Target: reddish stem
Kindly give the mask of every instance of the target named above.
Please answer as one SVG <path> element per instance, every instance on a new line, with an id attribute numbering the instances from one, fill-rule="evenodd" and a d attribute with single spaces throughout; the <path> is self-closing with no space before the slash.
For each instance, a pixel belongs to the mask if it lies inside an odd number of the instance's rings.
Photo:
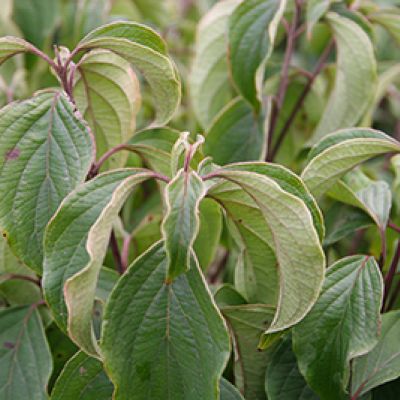
<path id="1" fill-rule="evenodd" d="M 384 310 L 387 302 L 389 294 L 393 281 L 397 268 L 398 264 L 400 260 L 400 240 L 398 240 L 394 256 L 393 257 L 389 270 L 385 277 L 384 282 L 384 294 L 382 306 L 382 310 Z"/>
<path id="2" fill-rule="evenodd" d="M 300 17 L 301 11 L 301 4 L 297 1 L 295 3 L 295 10 L 293 20 L 290 26 L 289 31 L 287 37 L 287 42 L 283 65 L 281 72 L 281 77 L 277 95 L 273 107 L 271 118 L 269 131 L 268 135 L 267 152 L 266 161 L 270 160 L 270 156 L 271 150 L 272 139 L 276 126 L 278 119 L 279 114 L 281 110 L 286 94 L 289 80 L 289 72 L 290 62 L 294 51 L 296 35 L 296 31 L 297 27 Z"/>
<path id="3" fill-rule="evenodd" d="M 318 62 L 312 74 L 309 79 L 307 84 L 303 90 L 287 120 L 279 134 L 276 142 L 268 158 L 269 161 L 273 161 L 282 143 L 292 124 L 294 120 L 301 108 L 308 94 L 311 89 L 316 78 L 322 70 L 334 46 L 334 42 L 333 39 L 325 49 Z"/>

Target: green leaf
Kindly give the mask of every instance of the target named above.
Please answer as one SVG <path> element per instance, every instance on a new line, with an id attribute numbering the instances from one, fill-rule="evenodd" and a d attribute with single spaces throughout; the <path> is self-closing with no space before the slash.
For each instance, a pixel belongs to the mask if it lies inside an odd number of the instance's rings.
<path id="1" fill-rule="evenodd" d="M 382 384 L 400 377 L 400 353 L 398 345 L 398 339 L 400 336 L 400 311 L 393 311 L 382 315 L 381 333 L 377 345 L 368 353 L 353 360 L 352 368 L 353 370 L 351 386 L 351 391 L 354 396 L 356 394 L 361 395 Z"/>
<path id="2" fill-rule="evenodd" d="M 14 0 L 13 5 L 13 19 L 23 33 L 25 38 L 39 48 L 43 48 L 45 44 L 50 43 L 50 35 L 54 32 L 59 16 L 59 0 Z"/>
<path id="3" fill-rule="evenodd" d="M 224 323 L 208 291 L 196 260 L 191 258 L 191 267 L 187 273 L 181 275 L 170 284 L 166 284 L 167 262 L 163 243 L 159 242 L 136 260 L 122 277 L 113 291 L 105 311 L 101 347 L 106 369 L 115 386 L 114 400 L 128 399 L 133 400 L 166 398 L 177 400 L 217 400 L 219 380 L 230 353 L 228 336 Z"/>
<path id="4" fill-rule="evenodd" d="M 96 290 L 96 298 L 100 300 L 105 304 L 106 303 L 111 292 L 114 287 L 120 276 L 116 270 L 105 267 L 102 267 L 99 273 L 97 285 Z"/>
<path id="5" fill-rule="evenodd" d="M 286 0 L 248 0 L 242 2 L 233 12 L 229 20 L 229 59 L 231 72 L 234 83 L 241 95 L 258 111 L 262 100 L 261 97 L 262 87 L 266 63 L 272 51 L 278 24 L 283 14 L 286 4 Z"/>
<path id="6" fill-rule="evenodd" d="M 136 114 L 140 105 L 140 90 L 138 81 L 128 62 L 119 56 L 111 52 L 103 50 L 97 50 L 85 55 L 77 65 L 73 93 L 78 107 L 85 119 L 89 123 L 96 140 L 97 156 L 103 155 L 107 150 L 128 140 L 134 133 Z M 113 169 L 124 166 L 128 154 L 120 152 L 108 159 L 105 165 L 106 169 Z"/>
<path id="7" fill-rule="evenodd" d="M 373 115 L 375 111 L 378 107 L 380 103 L 387 93 L 387 92 L 391 85 L 395 84 L 396 82 L 400 82 L 400 64 L 395 64 L 383 72 L 378 76 L 378 85 L 375 93 L 375 97 L 366 112 L 361 123 L 362 126 L 371 126 L 373 121 Z"/>
<path id="8" fill-rule="evenodd" d="M 180 102 L 180 81 L 175 67 L 171 59 L 167 56 L 164 42 L 159 35 L 149 28 L 142 25 L 131 22 L 115 22 L 97 29 L 90 33 L 78 44 L 77 49 L 82 50 L 87 50 L 99 48 L 108 50 L 113 52 L 125 59 L 141 72 L 144 76 L 151 88 L 156 105 L 157 113 L 154 125 L 164 125 L 170 120 Z"/>
<path id="9" fill-rule="evenodd" d="M 332 0 L 309 0 L 307 3 L 307 10 L 306 14 L 307 26 L 307 33 L 310 38 L 312 31 L 314 27 L 329 9 Z"/>
<path id="10" fill-rule="evenodd" d="M 15 37 L 8 36 L 0 38 L 0 65 L 8 59 L 13 56 L 25 52 L 30 51 L 31 47 L 29 43 L 22 39 Z"/>
<path id="11" fill-rule="evenodd" d="M 63 330 L 67 330 L 70 338 L 89 354 L 97 356 L 97 346 L 92 327 L 92 318 L 93 302 L 95 297 L 98 276 L 106 251 L 113 223 L 116 219 L 121 208 L 135 185 L 153 176 L 151 171 L 139 169 L 118 170 L 100 175 L 80 186 L 66 198 L 47 227 L 44 241 L 45 251 L 43 286 L 47 302 L 51 309 L 56 322 Z"/>
<path id="12" fill-rule="evenodd" d="M 349 128 L 356 125 L 361 119 L 367 110 L 374 97 L 377 82 L 376 63 L 372 44 L 368 36 L 361 27 L 349 19 L 332 12 L 327 14 L 327 19 L 333 31 L 336 42 L 337 50 L 337 64 L 335 81 L 334 86 L 322 117 L 311 139 L 311 144 L 316 143 L 319 139 L 336 130 L 343 128 Z M 364 84 L 368 81 L 368 85 Z"/>
<path id="13" fill-rule="evenodd" d="M 273 322 L 266 333 L 271 333 L 283 330 L 299 322 L 308 312 L 318 298 L 324 274 L 325 260 L 317 232 L 314 226 L 311 214 L 303 201 L 284 190 L 274 181 L 269 177 L 249 172 L 220 170 L 216 175 L 240 186 L 246 194 L 252 198 L 256 206 L 261 211 L 267 226 L 267 233 L 265 237 L 276 256 L 279 271 L 280 289 L 277 311 Z"/>
<path id="14" fill-rule="evenodd" d="M 367 16 L 371 21 L 377 23 L 381 25 L 391 34 L 398 44 L 400 44 L 400 14 L 398 9 L 388 9 L 386 10 L 384 9 Z"/>
<path id="15" fill-rule="evenodd" d="M 223 378 L 222 378 L 220 382 L 220 400 L 244 400 L 244 399 L 241 394 L 236 388 L 235 386 L 230 383 L 230 382 Z"/>
<path id="16" fill-rule="evenodd" d="M 298 369 L 297 361 L 292 349 L 292 339 L 291 335 L 287 335 L 275 350 L 268 365 L 265 381 L 266 392 L 269 400 L 317 400 L 319 399 L 312 390 L 308 387 L 306 382 Z"/>
<path id="17" fill-rule="evenodd" d="M 74 48 L 81 38 L 92 30 L 107 22 L 111 4 L 110 0 L 79 0 L 81 1 L 64 2 L 62 10 L 62 23 L 60 29 L 57 33 L 60 36 L 58 42 L 69 48 Z"/>
<path id="18" fill-rule="evenodd" d="M 191 99 L 196 116 L 203 128 L 208 128 L 211 122 L 216 115 L 230 99 L 232 95 L 232 90 L 228 74 L 227 51 L 228 44 L 227 41 L 228 19 L 232 12 L 241 0 L 226 0 L 215 4 L 201 20 L 198 26 L 196 43 L 195 54 L 189 79 Z"/>
<path id="19" fill-rule="evenodd" d="M 144 130 L 137 133 L 127 142 L 127 149 L 138 154 L 145 164 L 152 169 L 166 176 L 171 177 L 171 170 L 170 166 L 171 162 L 171 155 L 172 149 L 179 136 L 179 132 L 166 127 L 164 128 L 157 128 Z"/>
<path id="20" fill-rule="evenodd" d="M 271 232 L 262 213 L 252 198 L 238 186 L 232 183 L 222 181 L 210 189 L 209 196 L 217 201 L 224 208 L 227 220 L 227 227 L 237 249 L 236 264 L 234 274 L 235 287 L 246 300 L 251 303 L 261 303 L 273 305 L 277 304 L 279 293 L 279 279 L 276 258 L 271 246 L 272 238 Z"/>
<path id="21" fill-rule="evenodd" d="M 256 173 L 271 178 L 284 190 L 292 194 L 302 200 L 309 210 L 312 216 L 315 228 L 316 229 L 321 240 L 324 238 L 324 223 L 322 213 L 317 204 L 317 203 L 300 177 L 287 168 L 281 165 L 261 162 L 254 162 L 252 163 L 237 163 L 224 167 L 224 170 L 235 171 L 246 171 Z"/>
<path id="22" fill-rule="evenodd" d="M 344 174 L 362 162 L 381 154 L 400 151 L 400 144 L 390 137 L 381 132 L 375 130 L 359 128 L 352 128 L 338 131 L 327 136 L 314 146 L 310 153 L 308 158 L 309 162 L 303 171 L 301 177 L 313 195 L 318 198 L 331 188 Z"/>
<path id="23" fill-rule="evenodd" d="M 270 354 L 266 351 L 260 352 L 258 348 L 259 339 L 261 334 L 268 329 L 274 317 L 275 309 L 270 306 L 258 304 L 248 305 L 224 306 L 221 310 L 228 323 L 234 338 L 235 362 L 234 373 L 235 371 L 235 383 L 247 399 L 262 400 L 266 400 L 264 385 L 266 367 L 270 358 Z"/>
<path id="24" fill-rule="evenodd" d="M 300 370 L 313 390 L 324 400 L 335 400 L 348 398 L 345 392 L 349 377 L 349 362 L 352 358 L 366 353 L 374 347 L 378 340 L 383 286 L 381 274 L 375 260 L 369 256 L 358 255 L 345 258 L 332 265 L 327 271 L 326 277 L 321 295 L 311 312 L 293 330 L 293 347 L 296 354 Z"/>
<path id="25" fill-rule="evenodd" d="M 202 200 L 199 206 L 199 229 L 198 234 L 193 245 L 194 250 L 198 259 L 200 265 L 203 271 L 207 269 L 207 268 L 214 259 L 218 248 L 222 231 L 222 215 L 220 206 L 210 199 L 207 198 Z"/>
<path id="26" fill-rule="evenodd" d="M 54 91 L 41 92 L 31 99 L 7 106 L 0 110 L 0 189 L 3 194 L 0 210 L 0 227 L 14 253 L 27 265 L 40 274 L 42 270 L 42 245 L 44 229 L 50 219 L 65 196 L 79 184 L 84 181 L 91 165 L 93 154 L 91 137 L 86 125 L 76 114 L 72 105 L 62 93 Z"/>
<path id="27" fill-rule="evenodd" d="M 162 226 L 162 230 L 166 248 L 167 258 L 167 278 L 171 280 L 175 278 L 189 269 L 191 253 L 193 250 L 193 244 L 199 230 L 200 221 L 199 218 L 199 205 L 206 192 L 205 186 L 201 178 L 194 172 L 181 169 L 173 180 L 170 181 L 165 190 L 165 198 L 167 209 Z"/>
<path id="28" fill-rule="evenodd" d="M 52 369 L 52 363 L 51 356 L 39 312 L 35 306 L 26 306 L 20 307 L 10 308 L 0 311 L 0 399 L 5 400 L 27 399 L 38 400 L 46 400 L 48 397 L 46 391 L 47 385 Z"/>
<path id="29" fill-rule="evenodd" d="M 14 274 L 25 276 L 32 278 L 37 278 L 33 271 L 31 270 L 15 257 L 4 238 L 0 238 L 0 297 L 2 297 L 11 305 L 24 305 L 31 304 L 40 300 L 41 298 L 41 292 L 39 287 L 32 282 L 24 280 L 11 279 Z"/>
<path id="30" fill-rule="evenodd" d="M 114 387 L 103 370 L 102 363 L 98 360 L 87 355 L 81 351 L 75 354 L 66 364 L 62 372 L 58 378 L 51 394 L 51 400 L 111 400 Z"/>
<path id="31" fill-rule="evenodd" d="M 222 308 L 226 306 L 233 306 L 246 304 L 246 300 L 240 294 L 231 284 L 223 283 L 217 290 L 214 295 L 215 301 L 219 308 Z"/>
<path id="32" fill-rule="evenodd" d="M 360 229 L 366 228 L 372 225 L 371 218 L 366 214 L 358 209 L 353 208 L 341 203 L 335 203 L 328 211 L 325 216 L 327 234 L 323 243 L 325 247 L 330 246 L 335 243 L 351 234 L 353 234 Z"/>
<path id="33" fill-rule="evenodd" d="M 367 182 L 362 184 L 362 186 L 358 189 L 353 179 L 350 179 L 348 182 L 340 181 L 333 186 L 328 193 L 329 196 L 337 200 L 361 209 L 369 215 L 375 223 L 381 232 L 385 232 L 389 218 L 392 202 L 392 197 L 389 185 L 384 181 L 373 182 L 367 178 Z"/>
<path id="34" fill-rule="evenodd" d="M 206 134 L 206 139 L 204 147 L 205 155 L 211 156 L 214 162 L 221 165 L 227 164 L 232 162 L 256 160 L 262 159 L 265 151 L 266 131 L 265 123 L 263 117 L 254 115 L 254 111 L 247 102 L 237 97 L 229 103 L 220 111 L 212 122 Z"/>

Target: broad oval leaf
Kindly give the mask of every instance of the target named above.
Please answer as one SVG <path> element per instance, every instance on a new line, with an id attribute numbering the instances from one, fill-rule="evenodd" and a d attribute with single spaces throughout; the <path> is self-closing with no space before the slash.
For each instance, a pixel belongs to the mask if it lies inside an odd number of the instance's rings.
<path id="1" fill-rule="evenodd" d="M 241 0 L 227 0 L 216 3 L 201 20 L 198 26 L 194 61 L 192 67 L 189 78 L 191 99 L 196 116 L 203 128 L 207 129 L 213 119 L 231 97 L 232 93 L 232 89 L 229 81 L 227 57 L 227 51 L 228 45 L 227 41 L 228 19 L 235 7 L 239 4 Z"/>
<path id="2" fill-rule="evenodd" d="M 381 274 L 375 260 L 370 256 L 357 255 L 345 258 L 332 265 L 327 271 L 326 277 L 321 295 L 311 312 L 293 330 L 293 347 L 296 354 L 301 372 L 312 389 L 321 397 L 327 400 L 335 400 L 347 398 L 345 392 L 349 377 L 349 361 L 353 358 L 368 352 L 375 346 L 378 340 L 383 286 Z"/>
<path id="3" fill-rule="evenodd" d="M 353 370 L 351 386 L 352 386 L 352 395 L 361 395 L 382 384 L 400 377 L 400 353 L 398 345 L 398 339 L 400 336 L 400 311 L 393 311 L 388 313 L 383 314 L 381 332 L 378 343 L 370 352 L 353 360 L 352 368 Z"/>
<path id="4" fill-rule="evenodd" d="M 0 311 L 0 399 L 5 400 L 27 399 L 38 400 L 45 400 L 48 398 L 47 391 L 47 384 L 51 374 L 52 366 L 52 360 L 50 350 L 46 338 L 40 315 L 35 305 L 19 307 L 9 308 Z"/>
<path id="5" fill-rule="evenodd" d="M 51 309 L 56 322 L 63 330 L 67 330 L 70 338 L 89 354 L 97 356 L 97 347 L 92 325 L 93 302 L 95 297 L 98 276 L 106 251 L 113 223 L 117 217 L 122 206 L 135 185 L 154 176 L 153 172 L 140 169 L 124 169 L 102 174 L 80 186 L 65 199 L 47 227 L 44 240 L 45 252 L 43 286 L 47 302 Z"/>
<path id="6" fill-rule="evenodd" d="M 279 297 L 276 314 L 272 323 L 267 332 L 271 333 L 283 330 L 299 322 L 308 312 L 314 304 L 318 297 L 324 275 L 325 259 L 317 232 L 314 226 L 311 214 L 302 200 L 284 190 L 271 178 L 255 173 L 240 171 L 219 170 L 214 175 L 239 185 L 252 199 L 261 212 L 264 220 L 268 226 L 270 246 L 274 251 L 278 263 L 280 284 L 279 285 Z"/>
<path id="7" fill-rule="evenodd" d="M 262 100 L 261 97 L 262 86 L 266 63 L 272 51 L 278 24 L 283 14 L 286 4 L 286 0 L 247 0 L 242 2 L 233 12 L 229 20 L 229 61 L 233 80 L 241 95 L 258 111 Z"/>
<path id="8" fill-rule="evenodd" d="M 111 400 L 114 388 L 104 371 L 102 363 L 98 360 L 89 356 L 80 350 L 66 363 L 64 368 L 59 376 L 51 393 L 51 400 Z"/>
<path id="9" fill-rule="evenodd" d="M 165 189 L 165 199 L 167 208 L 162 227 L 163 234 L 167 256 L 167 279 L 172 280 L 189 269 L 191 254 L 193 250 L 193 244 L 198 232 L 200 223 L 199 216 L 199 206 L 200 202 L 207 192 L 203 181 L 196 172 L 181 169 L 173 180 L 171 180 Z"/>
<path id="10" fill-rule="evenodd" d="M 265 382 L 266 392 L 269 400 L 318 400 L 319 398 L 308 386 L 304 378 L 299 371 L 296 358 L 292 348 L 292 339 L 289 333 L 281 342 L 272 354 L 265 378 Z"/>
<path id="11" fill-rule="evenodd" d="M 97 29 L 87 35 L 77 46 L 77 50 L 105 49 L 113 52 L 125 59 L 129 62 L 142 73 L 152 89 L 152 93 L 156 104 L 157 114 L 153 125 L 163 125 L 169 121 L 174 113 L 180 102 L 181 91 L 180 84 L 176 69 L 171 59 L 167 56 L 165 45 L 160 36 L 151 29 L 139 24 L 131 22 L 115 22 Z"/>
<path id="12" fill-rule="evenodd" d="M 133 400 L 168 397 L 175 400 L 215 400 L 219 398 L 218 387 L 220 378 L 230 353 L 229 338 L 223 321 L 210 295 L 195 259 L 191 258 L 191 267 L 187 273 L 179 276 L 170 284 L 166 283 L 167 261 L 163 243 L 159 242 L 151 248 L 133 263 L 126 274 L 120 279 L 111 296 L 105 311 L 101 347 L 106 369 L 115 386 L 114 400 L 128 399 Z"/>
<path id="13" fill-rule="evenodd" d="M 327 20 L 333 31 L 337 47 L 337 63 L 335 83 L 324 113 L 311 139 L 311 144 L 313 144 L 326 135 L 338 129 L 347 128 L 354 126 L 360 121 L 374 97 L 377 82 L 376 63 L 372 44 L 368 36 L 361 27 L 354 22 L 347 18 L 331 12 L 327 14 Z"/>
<path id="14" fill-rule="evenodd" d="M 0 110 L 0 189 L 3 194 L 0 210 L 0 226 L 14 253 L 27 265 L 41 275 L 42 269 L 42 245 L 44 229 L 64 197 L 86 178 L 93 158 L 92 142 L 90 133 L 86 125 L 76 114 L 72 105 L 62 93 L 55 91 L 41 92 L 31 99 L 9 105 Z"/>
<path id="15" fill-rule="evenodd" d="M 9 58 L 17 54 L 30 51 L 32 46 L 24 40 L 16 37 L 11 36 L 8 36 L 0 38 L 0 66 L 4 62 Z"/>
<path id="16" fill-rule="evenodd" d="M 400 151 L 400 143 L 381 132 L 377 130 L 358 128 L 340 130 L 327 136 L 314 146 L 309 155 L 308 159 L 309 161 L 302 173 L 301 177 L 313 195 L 317 198 L 321 196 L 327 191 L 347 172 L 362 162 L 381 154 Z"/>
<path id="17" fill-rule="evenodd" d="M 240 98 L 236 98 L 229 103 L 220 111 L 212 122 L 207 131 L 204 149 L 205 154 L 212 157 L 217 164 L 224 165 L 232 162 L 256 160 L 262 159 L 264 154 L 266 137 L 266 131 L 265 122 L 263 116 L 255 115 L 253 110 L 247 102 Z"/>
<path id="18" fill-rule="evenodd" d="M 77 63 L 73 92 L 76 103 L 84 118 L 89 124 L 96 139 L 97 157 L 102 155 L 111 148 L 127 141 L 134 134 L 136 114 L 140 105 L 140 94 L 139 83 L 128 62 L 119 56 L 111 52 L 103 50 L 97 50 L 87 54 Z M 109 169 L 123 167 L 127 157 L 126 153 L 119 152 L 108 159 L 105 165 Z"/>
<path id="19" fill-rule="evenodd" d="M 232 335 L 234 338 L 235 362 L 234 368 L 235 378 L 235 383 L 244 395 L 246 399 L 265 400 L 265 392 L 264 385 L 266 369 L 271 356 L 267 351 L 260 352 L 258 347 L 260 336 L 263 332 L 267 330 L 274 317 L 275 309 L 271 306 L 259 304 L 244 304 L 246 305 L 227 306 L 223 307 L 221 311 L 226 319 L 231 330 Z"/>

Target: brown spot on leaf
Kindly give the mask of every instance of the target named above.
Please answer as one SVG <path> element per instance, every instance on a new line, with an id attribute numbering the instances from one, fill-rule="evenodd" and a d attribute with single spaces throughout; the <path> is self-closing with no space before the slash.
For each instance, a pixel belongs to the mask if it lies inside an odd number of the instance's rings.
<path id="1" fill-rule="evenodd" d="M 4 342 L 4 347 L 8 349 L 13 349 L 15 346 L 15 344 L 11 342 Z"/>
<path id="2" fill-rule="evenodd" d="M 87 372 L 85 368 L 84 367 L 80 367 L 79 371 L 80 375 L 83 375 Z"/>
<path id="3" fill-rule="evenodd" d="M 18 158 L 20 154 L 20 150 L 17 148 L 13 148 L 6 153 L 5 157 L 6 161 L 13 160 Z"/>

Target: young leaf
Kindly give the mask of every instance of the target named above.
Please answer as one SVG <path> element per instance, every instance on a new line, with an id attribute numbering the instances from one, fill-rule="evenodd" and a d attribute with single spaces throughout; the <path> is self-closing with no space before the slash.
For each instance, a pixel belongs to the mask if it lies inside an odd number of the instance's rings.
<path id="1" fill-rule="evenodd" d="M 117 217 L 122 206 L 135 185 L 153 176 L 151 171 L 139 169 L 125 169 L 103 174 L 81 185 L 65 199 L 46 229 L 44 244 L 45 250 L 43 285 L 47 302 L 51 309 L 56 322 L 64 330 L 68 330 L 69 337 L 89 354 L 96 356 L 97 352 L 96 340 L 92 328 L 92 312 L 98 276 L 107 247 L 113 223 Z"/>
<path id="2" fill-rule="evenodd" d="M 193 250 L 193 244 L 199 229 L 199 205 L 206 192 L 204 183 L 200 177 L 194 172 L 181 169 L 176 176 L 167 186 L 165 190 L 165 198 L 167 206 L 167 211 L 162 226 L 163 235 L 165 242 L 168 263 L 167 270 L 167 277 L 171 280 L 175 278 L 189 269 L 190 255 Z"/>
<path id="3" fill-rule="evenodd" d="M 198 26 L 195 52 L 195 56 L 192 67 L 189 80 L 191 98 L 196 116 L 203 128 L 207 129 L 213 119 L 231 97 L 232 93 L 232 89 L 229 81 L 227 57 L 227 49 L 228 45 L 227 41 L 228 19 L 235 7 L 239 4 L 241 0 L 227 0 L 216 3 L 202 19 Z"/>
<path id="4" fill-rule="evenodd" d="M 280 279 L 280 288 L 279 299 L 276 314 L 272 323 L 267 332 L 271 333 L 283 330 L 297 323 L 306 315 L 317 299 L 322 283 L 324 272 L 325 260 L 317 232 L 314 226 L 311 214 L 303 201 L 284 190 L 270 178 L 256 173 L 237 171 L 219 170 L 217 176 L 239 185 L 253 200 L 261 212 L 270 232 L 269 243 L 275 253 L 278 264 Z"/>
<path id="5" fill-rule="evenodd" d="M 321 296 L 309 314 L 293 330 L 293 345 L 299 364 L 299 369 L 312 389 L 321 397 L 327 400 L 336 400 L 344 398 L 349 376 L 349 362 L 352 358 L 366 353 L 374 347 L 378 340 L 383 286 L 381 274 L 375 260 L 369 256 L 358 255 L 345 258 L 335 263 L 328 269 Z"/>
<path id="6" fill-rule="evenodd" d="M 31 99 L 4 107 L 0 112 L 0 189 L 3 194 L 0 210 L 0 226 L 14 253 L 27 265 L 40 274 L 42 270 L 42 245 L 44 229 L 50 219 L 65 196 L 79 184 L 84 181 L 89 170 L 93 156 L 92 143 L 89 130 L 82 120 L 77 117 L 72 105 L 62 93 L 55 91 L 41 92 Z"/>
<path id="7" fill-rule="evenodd" d="M 187 273 L 181 275 L 170 284 L 166 283 L 167 261 L 163 243 L 159 242 L 135 261 L 120 280 L 112 293 L 105 311 L 101 347 L 106 369 L 115 386 L 114 400 L 128 399 L 133 400 L 167 398 L 179 400 L 217 400 L 219 396 L 218 383 L 230 353 L 229 339 L 224 323 L 207 289 L 195 258 L 191 257 L 191 267 Z"/>
<path id="8" fill-rule="evenodd" d="M 98 360 L 87 355 L 80 350 L 66 363 L 64 368 L 57 380 L 51 394 L 51 400 L 108 400 L 112 399 L 113 387 L 103 369 L 102 363 Z"/>
<path id="9" fill-rule="evenodd" d="M 261 93 L 266 63 L 272 51 L 278 24 L 283 14 L 286 4 L 286 0 L 248 0 L 242 2 L 233 12 L 229 20 L 229 59 L 232 76 L 234 82 L 241 95 L 258 111 L 262 100 Z"/>
<path id="10" fill-rule="evenodd" d="M 352 386 L 352 396 L 358 395 L 359 396 L 384 383 L 395 379 L 400 376 L 400 352 L 398 346 L 398 339 L 400 336 L 400 311 L 394 311 L 382 315 L 382 323 L 381 334 L 377 345 L 369 353 L 355 359 L 352 366 L 353 370 L 351 386 Z"/>
<path id="11" fill-rule="evenodd" d="M 229 306 L 223 307 L 221 311 L 226 319 L 234 337 L 235 360 L 235 383 L 247 399 L 265 400 L 265 393 L 264 384 L 266 368 L 271 355 L 266 351 L 260 352 L 258 347 L 260 336 L 265 330 L 267 330 L 273 319 L 275 311 L 274 307 L 258 304 L 247 305 Z"/>
<path id="12" fill-rule="evenodd" d="M 101 156 L 109 149 L 126 141 L 132 136 L 135 126 L 135 117 L 140 105 L 140 91 L 138 81 L 128 62 L 114 53 L 103 50 L 97 50 L 85 55 L 76 66 L 77 70 L 73 93 L 78 107 L 85 119 L 89 124 L 96 139 L 97 156 Z M 118 168 L 124 165 L 128 154 L 120 152 L 107 160 L 105 168 Z"/>
<path id="13" fill-rule="evenodd" d="M 303 171 L 301 177 L 313 195 L 318 198 L 331 188 L 344 174 L 362 162 L 381 154 L 400 151 L 400 144 L 390 137 L 378 131 L 369 129 L 357 128 L 344 129 L 327 136 L 314 146 L 310 153 L 308 158 L 309 162 Z"/>
<path id="14" fill-rule="evenodd" d="M 372 44 L 368 36 L 361 27 L 354 22 L 347 18 L 331 12 L 327 14 L 327 19 L 333 31 L 336 42 L 338 55 L 337 58 L 337 67 L 334 87 L 322 117 L 311 140 L 312 145 L 327 134 L 336 130 L 343 128 L 348 128 L 357 124 L 363 116 L 373 99 L 376 87 L 377 78 L 376 69 L 376 63 Z M 364 84 L 368 81 L 368 85 Z"/>
<path id="15" fill-rule="evenodd" d="M 27 399 L 38 400 L 45 400 L 48 398 L 47 393 L 47 385 L 52 369 L 52 363 L 50 351 L 45 335 L 40 314 L 35 306 L 25 306 L 23 307 L 8 308 L 0 311 L 0 399 L 5 400 Z"/>
<path id="16" fill-rule="evenodd" d="M 0 38 L 0 66 L 4 62 L 9 58 L 17 54 L 30 51 L 31 47 L 29 43 L 22 39 L 16 37 L 9 36 Z"/>
<path id="17" fill-rule="evenodd" d="M 313 391 L 308 386 L 304 378 L 301 374 L 298 368 L 297 361 L 292 349 L 292 339 L 291 335 L 287 335 L 275 350 L 268 365 L 265 381 L 266 392 L 269 400 L 317 400 L 319 399 Z"/>
<path id="18" fill-rule="evenodd" d="M 88 34 L 77 46 L 77 50 L 105 49 L 113 52 L 125 59 L 129 62 L 142 73 L 152 89 L 152 93 L 156 104 L 157 114 L 153 125 L 164 125 L 170 120 L 180 102 L 180 81 L 177 74 L 176 68 L 171 59 L 167 56 L 164 41 L 152 30 L 142 25 L 131 22 L 115 22 L 97 29 Z"/>
<path id="19" fill-rule="evenodd" d="M 254 115 L 254 112 L 248 103 L 242 99 L 236 98 L 226 105 L 215 118 L 212 122 L 206 134 L 206 139 L 204 147 L 205 154 L 212 157 L 214 162 L 218 164 L 223 165 L 234 162 L 243 161 L 258 160 L 262 158 L 265 147 L 266 131 L 263 117 Z"/>

